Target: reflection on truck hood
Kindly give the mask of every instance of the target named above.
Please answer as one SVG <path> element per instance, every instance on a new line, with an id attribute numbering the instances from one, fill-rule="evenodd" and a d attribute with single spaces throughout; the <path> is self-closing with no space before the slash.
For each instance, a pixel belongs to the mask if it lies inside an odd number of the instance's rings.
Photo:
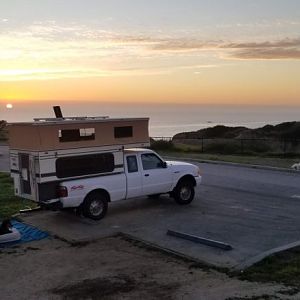
<path id="1" fill-rule="evenodd" d="M 179 166 L 193 166 L 194 168 L 194 165 L 186 162 L 176 161 L 166 161 L 168 165 Z"/>
<path id="2" fill-rule="evenodd" d="M 176 161 L 167 161 L 167 165 L 171 167 L 169 168 L 172 168 L 174 172 L 186 172 L 194 175 L 195 177 L 199 172 L 199 167 L 192 164 L 186 162 Z"/>

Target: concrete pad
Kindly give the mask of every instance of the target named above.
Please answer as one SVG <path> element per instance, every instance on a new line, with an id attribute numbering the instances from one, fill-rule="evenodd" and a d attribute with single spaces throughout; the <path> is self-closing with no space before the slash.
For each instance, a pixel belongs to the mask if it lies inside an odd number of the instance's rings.
<path id="1" fill-rule="evenodd" d="M 47 230 L 54 234 L 71 241 L 80 241 L 93 240 L 115 234 L 119 232 L 123 232 L 138 238 L 168 249 L 179 252 L 184 254 L 209 263 L 215 263 L 214 257 L 221 255 L 223 251 L 194 243 L 189 241 L 184 241 L 167 235 L 167 230 L 185 228 L 191 232 L 191 222 L 195 222 L 195 226 L 198 227 L 198 217 L 188 221 L 193 206 L 187 207 L 177 206 L 171 199 L 165 198 L 159 203 L 156 201 L 145 199 L 115 203 L 109 207 L 109 214 L 102 220 L 97 222 L 75 216 L 73 214 L 61 212 L 45 212 L 29 214 L 23 216 L 23 220 L 42 229 Z M 226 260 L 225 265 L 236 263 L 228 257 L 221 258 Z M 216 265 L 222 265 L 218 258 Z"/>

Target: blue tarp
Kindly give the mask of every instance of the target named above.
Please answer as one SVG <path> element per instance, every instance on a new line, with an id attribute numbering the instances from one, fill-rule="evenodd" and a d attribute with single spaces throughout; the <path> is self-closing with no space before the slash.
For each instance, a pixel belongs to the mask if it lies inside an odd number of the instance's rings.
<path id="1" fill-rule="evenodd" d="M 45 238 L 49 236 L 47 232 L 39 230 L 38 228 L 28 225 L 22 222 L 20 222 L 16 220 L 11 220 L 11 222 L 14 228 L 15 228 L 19 231 L 21 235 L 21 239 L 18 241 L 10 243 L 6 243 L 0 244 L 0 247 L 5 247 L 22 243 L 30 242 L 31 241 L 40 240 Z"/>

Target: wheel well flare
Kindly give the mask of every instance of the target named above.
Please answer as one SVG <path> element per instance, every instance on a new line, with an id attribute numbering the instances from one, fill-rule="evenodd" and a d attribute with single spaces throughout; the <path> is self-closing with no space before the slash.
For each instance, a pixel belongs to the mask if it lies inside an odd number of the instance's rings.
<path id="1" fill-rule="evenodd" d="M 177 184 L 177 185 L 182 182 L 187 182 L 185 181 L 190 182 L 191 182 L 193 186 L 196 186 L 196 182 L 195 178 L 191 175 L 186 175 L 181 178 L 180 179 Z"/>
<path id="2" fill-rule="evenodd" d="M 91 191 L 86 195 L 85 199 L 89 196 L 93 194 L 100 194 L 105 196 L 108 202 L 111 202 L 110 196 L 108 192 L 106 190 L 102 189 L 95 189 Z"/>

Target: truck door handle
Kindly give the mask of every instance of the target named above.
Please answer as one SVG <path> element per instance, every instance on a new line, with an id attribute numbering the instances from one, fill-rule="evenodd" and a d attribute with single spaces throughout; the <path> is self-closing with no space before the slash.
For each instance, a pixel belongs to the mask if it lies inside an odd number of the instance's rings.
<path id="1" fill-rule="evenodd" d="M 149 177 L 149 174 L 146 174 L 143 176 L 148 177 Z"/>

